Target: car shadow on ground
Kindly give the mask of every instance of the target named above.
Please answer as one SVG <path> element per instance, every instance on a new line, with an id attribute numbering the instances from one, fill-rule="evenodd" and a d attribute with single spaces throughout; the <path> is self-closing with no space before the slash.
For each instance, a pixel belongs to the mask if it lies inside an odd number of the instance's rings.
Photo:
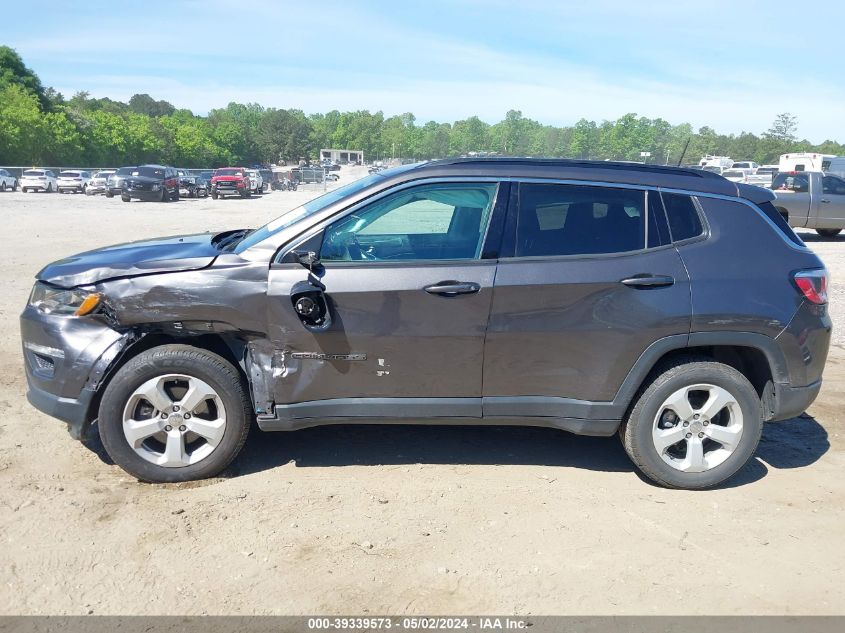
<path id="1" fill-rule="evenodd" d="M 298 467 L 314 467 L 371 466 L 413 464 L 495 465 L 531 465 L 568 467 L 607 472 L 631 472 L 635 470 L 617 437 L 587 437 L 547 428 L 505 426 L 352 425 L 330 425 L 290 432 L 264 433 L 254 427 L 241 454 L 222 476 L 236 477 L 265 471 L 292 462 Z M 745 468 L 719 488 L 729 488 L 750 484 L 767 476 L 769 467 L 781 470 L 809 466 L 822 457 L 830 448 L 827 431 L 811 416 L 805 414 L 791 420 L 766 424 L 755 456 Z M 103 449 L 95 428 L 86 444 L 105 463 L 114 464 Z M 652 483 L 640 475 L 645 483 Z"/>

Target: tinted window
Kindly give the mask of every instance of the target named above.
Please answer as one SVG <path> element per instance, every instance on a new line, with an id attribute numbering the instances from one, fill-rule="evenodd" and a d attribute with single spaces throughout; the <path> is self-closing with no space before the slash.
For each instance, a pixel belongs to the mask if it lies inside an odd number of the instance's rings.
<path id="1" fill-rule="evenodd" d="M 515 256 L 544 256 L 614 253 L 643 249 L 645 244 L 645 195 L 643 191 L 584 186 L 562 185 L 522 184 L 520 188 Z"/>
<path id="2" fill-rule="evenodd" d="M 115 171 L 116 175 L 123 175 L 123 176 L 131 174 L 135 168 L 136 167 L 122 167 Z"/>
<path id="3" fill-rule="evenodd" d="M 771 188 L 778 191 L 790 191 L 799 193 L 804 192 L 808 192 L 809 188 L 809 175 L 804 172 L 799 173 L 791 172 L 780 173 L 775 176 Z"/>
<path id="4" fill-rule="evenodd" d="M 703 233 L 703 226 L 694 202 L 690 196 L 681 194 L 667 194 L 662 195 L 672 239 L 675 242 L 699 236 Z"/>
<path id="5" fill-rule="evenodd" d="M 485 233 L 496 192 L 496 184 L 478 184 L 429 185 L 410 188 L 381 199 L 338 220 L 326 228 L 321 253 L 322 261 L 373 261 L 418 260 L 479 259 Z"/>
<path id="6" fill-rule="evenodd" d="M 841 195 L 845 195 L 845 180 L 834 176 L 823 176 L 823 193 L 828 194 Z"/>
<path id="7" fill-rule="evenodd" d="M 154 178 L 164 178 L 165 170 L 161 168 L 156 168 L 152 167 L 142 166 L 132 170 L 132 175 L 139 176 Z"/>

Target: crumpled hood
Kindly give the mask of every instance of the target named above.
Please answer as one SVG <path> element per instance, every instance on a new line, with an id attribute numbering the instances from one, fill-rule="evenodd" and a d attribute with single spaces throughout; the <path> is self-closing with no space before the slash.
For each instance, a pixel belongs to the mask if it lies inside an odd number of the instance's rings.
<path id="1" fill-rule="evenodd" d="M 111 246 L 78 254 L 49 264 L 36 275 L 37 279 L 62 287 L 85 285 L 120 277 L 127 277 L 157 273 L 186 271 L 204 268 L 212 264 L 219 252 L 211 243 L 214 233 L 199 234 L 146 240 Z"/>

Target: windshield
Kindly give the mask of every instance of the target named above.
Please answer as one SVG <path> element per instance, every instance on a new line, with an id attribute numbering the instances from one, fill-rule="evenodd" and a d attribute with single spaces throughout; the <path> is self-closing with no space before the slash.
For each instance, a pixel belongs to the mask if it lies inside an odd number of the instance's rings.
<path id="1" fill-rule="evenodd" d="M 704 166 L 706 167 L 701 168 L 706 171 L 715 172 L 713 173 L 721 174 L 722 170 L 722 168 L 721 167 L 713 166 Z"/>
<path id="2" fill-rule="evenodd" d="M 38 170 L 25 170 L 22 175 L 25 176 L 43 176 L 45 172 Z"/>
<path id="3" fill-rule="evenodd" d="M 135 168 L 136 167 L 121 167 L 114 173 L 117 175 L 130 175 Z"/>
<path id="4" fill-rule="evenodd" d="M 215 172 L 215 176 L 236 176 L 243 177 L 243 171 L 238 169 L 219 169 Z"/>
<path id="5" fill-rule="evenodd" d="M 356 193 L 382 180 L 384 176 L 372 174 L 332 190 L 286 213 L 251 233 L 237 245 L 235 252 L 240 253 L 299 221 L 304 219 L 338 201 L 345 197 Z"/>
<path id="6" fill-rule="evenodd" d="M 143 167 L 139 167 L 133 170 L 132 173 L 133 176 L 139 176 L 153 178 L 164 178 L 164 169 L 160 168 L 150 167 L 145 166 Z"/>

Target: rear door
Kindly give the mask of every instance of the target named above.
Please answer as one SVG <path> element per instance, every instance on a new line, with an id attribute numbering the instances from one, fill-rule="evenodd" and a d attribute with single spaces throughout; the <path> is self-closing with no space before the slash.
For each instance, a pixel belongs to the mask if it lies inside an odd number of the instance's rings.
<path id="1" fill-rule="evenodd" d="M 504 223 L 504 184 L 466 181 L 416 184 L 392 191 L 350 209 L 305 239 L 306 250 L 320 250 L 321 264 L 316 274 L 331 307 L 332 324 L 324 332 L 306 328 L 295 313 L 290 299 L 292 290 L 307 279 L 309 273 L 299 264 L 278 263 L 271 266 L 269 287 L 271 335 L 275 349 L 276 377 L 273 387 L 275 401 L 293 418 L 324 417 L 376 417 L 395 418 L 480 417 L 484 341 L 497 262 L 484 248 L 501 237 L 501 231 L 489 230 L 494 215 Z"/>
<path id="2" fill-rule="evenodd" d="M 498 267 L 485 348 L 483 401 L 484 417 L 530 416 L 582 418 L 592 404 L 612 401 L 632 366 L 648 347 L 660 338 L 689 333 L 691 313 L 689 279 L 676 249 L 671 245 L 658 192 L 632 188 L 523 182 L 519 186 L 518 200 L 512 205 L 502 258 Z"/>

